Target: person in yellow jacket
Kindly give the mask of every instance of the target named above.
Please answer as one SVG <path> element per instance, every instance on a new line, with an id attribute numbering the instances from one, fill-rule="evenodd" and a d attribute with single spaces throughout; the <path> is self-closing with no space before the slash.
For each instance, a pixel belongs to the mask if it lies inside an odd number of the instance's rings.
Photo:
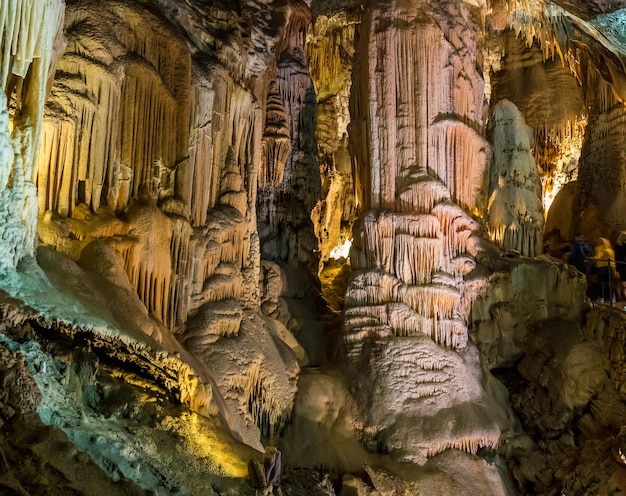
<path id="1" fill-rule="evenodd" d="M 608 238 L 599 237 L 594 250 L 594 257 L 601 291 L 601 295 L 597 302 L 611 301 L 615 302 L 613 283 L 613 272 L 615 268 L 615 253 Z M 606 300 L 604 298 L 611 298 Z"/>

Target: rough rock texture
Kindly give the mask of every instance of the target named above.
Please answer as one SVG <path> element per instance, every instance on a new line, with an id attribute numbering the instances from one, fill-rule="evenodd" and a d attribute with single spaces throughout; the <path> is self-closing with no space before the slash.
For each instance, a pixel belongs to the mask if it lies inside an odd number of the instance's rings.
<path id="1" fill-rule="evenodd" d="M 39 478 L 29 482 L 26 478 L 30 465 L 19 471 L 18 481 L 35 485 L 33 491 L 45 491 L 59 481 L 82 494 L 94 494 L 108 487 L 116 494 L 143 494 L 143 490 L 162 491 L 176 490 L 184 494 L 215 494 L 214 489 L 245 475 L 247 459 L 255 454 L 253 450 L 225 435 L 214 420 L 197 415 L 189 409 L 189 386 L 194 384 L 187 365 L 179 359 L 130 339 L 122 342 L 97 330 L 56 321 L 47 321 L 45 317 L 6 299 L 2 306 L 2 347 L 23 358 L 3 361 L 11 372 L 4 375 L 9 384 L 2 390 L 10 394 L 3 401 L 3 416 L 16 411 L 23 416 L 37 410 L 34 430 L 7 439 L 10 449 L 23 450 L 27 435 L 31 435 L 32 463 L 53 463 L 54 470 L 44 470 Z M 62 446 L 70 446 L 68 453 L 49 458 L 49 449 L 60 450 Z M 81 477 L 74 467 L 83 462 L 87 468 Z M 244 482 L 240 488 L 240 494 L 254 494 Z M 14 427 L 10 425 L 2 427 L 10 433 Z M 22 389 L 16 402 L 17 387 Z M 40 425 L 41 420 L 52 428 Z"/>
<path id="2" fill-rule="evenodd" d="M 566 248 L 575 230 L 612 239 L 623 227 L 623 105 L 626 98 L 624 12 L 611 2 L 501 0 L 356 2 L 351 0 L 44 0 L 6 0 L 0 4 L 0 414 L 0 488 L 12 494 L 254 494 L 245 469 L 269 443 L 284 451 L 283 494 L 306 494 L 610 494 L 624 491 L 623 311 L 592 307 L 585 300 L 585 278 L 558 260 L 542 255 L 542 211 L 564 182 L 558 215 L 549 213 L 550 253 Z"/>
<path id="3" fill-rule="evenodd" d="M 88 455 L 76 449 L 76 447 L 59 428 L 43 424 L 35 412 L 41 401 L 41 393 L 29 370 L 23 354 L 12 351 L 3 343 L 0 347 L 0 380 L 2 384 L 2 393 L 0 401 L 0 429 L 2 436 L 0 443 L 1 472 L 0 490 L 4 494 L 45 494 L 52 487 L 75 495 L 91 494 L 132 495 L 145 493 L 137 485 L 128 480 L 112 481 L 107 473 L 94 464 Z"/>
<path id="4" fill-rule="evenodd" d="M 521 258 L 501 259 L 496 266 L 490 262 L 492 273 L 483 294 L 473 302 L 471 315 L 473 339 L 483 354 L 483 364 L 490 369 L 506 367 L 517 362 L 524 354 L 524 344 L 532 335 L 533 329 L 545 320 L 564 319 L 579 323 L 586 310 L 584 299 L 586 287 L 584 276 L 575 269 L 560 261 L 547 257 L 529 262 Z"/>
<path id="5" fill-rule="evenodd" d="M 592 105 L 580 162 L 579 182 L 587 200 L 592 202 L 600 208 L 602 219 L 613 231 L 620 231 L 626 228 L 626 221 L 621 214 L 626 205 L 626 192 L 623 179 L 626 172 L 626 165 L 624 161 L 625 147 L 624 141 L 621 137 L 626 124 L 623 104 L 616 99 L 606 84 L 600 81 L 598 85 L 598 91 Z"/>
<path id="6" fill-rule="evenodd" d="M 621 335 L 616 330 L 623 324 L 624 314 L 596 308 L 588 314 L 586 325 L 579 327 L 576 321 L 558 318 L 546 321 L 537 327 L 524 344 L 525 354 L 514 371 L 503 378 L 508 384 L 517 383 L 511 400 L 525 430 L 533 438 L 517 445 L 512 454 L 512 470 L 514 478 L 525 483 L 529 493 L 546 494 L 556 490 L 574 494 L 605 494 L 622 490 L 626 469 L 623 458 L 623 420 L 625 414 L 621 397 L 623 393 L 623 369 L 621 364 L 616 367 L 616 361 L 622 350 Z"/>

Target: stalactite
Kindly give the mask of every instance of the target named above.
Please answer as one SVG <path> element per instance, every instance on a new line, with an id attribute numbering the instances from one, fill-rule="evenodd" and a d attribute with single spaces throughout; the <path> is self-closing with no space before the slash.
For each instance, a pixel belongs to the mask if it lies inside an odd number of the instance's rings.
<path id="1" fill-rule="evenodd" d="M 194 243 L 192 242 L 193 232 L 192 228 L 186 220 L 180 217 L 171 218 L 172 228 L 172 235 L 170 243 L 170 255 L 172 262 L 172 270 L 175 275 L 171 280 L 171 286 L 169 289 L 169 299 L 166 304 L 169 310 L 169 319 L 165 324 L 171 329 L 176 329 L 185 323 L 187 319 L 189 304 L 193 249 Z"/>
<path id="2" fill-rule="evenodd" d="M 288 26 L 285 32 L 295 35 L 285 39 L 275 48 L 280 49 L 277 80 L 281 102 L 288 117 L 287 124 L 291 141 L 291 154 L 285 164 L 282 183 L 273 186 L 266 181 L 264 188 L 260 189 L 257 204 L 257 220 L 262 258 L 270 260 L 281 260 L 295 264 L 304 264 L 317 271 L 319 264 L 315 234 L 311 213 L 321 196 L 321 182 L 319 165 L 316 158 L 315 123 L 317 104 L 314 87 L 306 63 L 303 47 L 297 44 L 303 40 L 304 32 L 298 33 Z M 306 20 L 309 10 L 303 2 L 297 2 L 297 8 L 291 11 L 296 16 L 288 20 L 299 26 Z M 260 185 L 264 179 L 259 178 Z"/>
<path id="3" fill-rule="evenodd" d="M 448 119 L 440 119 L 432 126 L 430 135 L 432 154 L 438 157 L 432 162 L 440 166 L 433 167 L 438 176 L 442 179 L 450 191 L 453 199 L 463 206 L 471 208 L 481 204 L 484 198 L 483 185 L 483 177 L 486 167 L 477 167 L 476 164 L 487 164 L 489 157 L 489 148 L 482 135 L 476 130 L 460 120 Z M 455 167 L 449 166 L 450 159 L 455 163 Z"/>
<path id="4" fill-rule="evenodd" d="M 33 255 L 36 243 L 37 217 L 37 191 L 34 183 L 36 172 L 35 164 L 39 147 L 44 107 L 50 70 L 54 71 L 56 60 L 56 49 L 61 50 L 64 2 L 56 0 L 37 1 L 25 0 L 8 0 L 0 3 L 0 213 L 2 217 L 0 231 L 0 273 L 14 269 L 22 258 Z"/>
<path id="5" fill-rule="evenodd" d="M 287 117 L 281 99 L 278 86 L 275 81 L 270 84 L 267 100 L 266 113 L 266 122 L 263 136 L 262 149 L 262 158 L 261 171 L 259 175 L 259 186 L 262 187 L 267 183 L 273 186 L 280 184 L 283 179 L 285 163 L 291 152 L 291 139 L 287 122 Z"/>
<path id="6" fill-rule="evenodd" d="M 228 80 L 218 77 L 219 73 L 216 69 L 213 80 L 208 79 L 200 70 L 193 71 L 192 87 L 190 98 L 190 119 L 188 177 L 187 184 L 182 185 L 181 190 L 182 197 L 189 200 L 191 208 L 191 218 L 195 226 L 201 226 L 205 224 L 208 210 L 216 204 L 219 175 L 219 167 L 220 161 L 214 159 L 217 152 L 222 150 L 221 144 L 221 135 L 213 130 L 223 129 L 224 125 L 222 121 L 224 112 L 220 112 L 221 108 L 214 108 L 218 105 L 227 106 L 229 91 L 224 86 L 230 87 Z M 225 97 L 216 99 L 216 94 Z M 214 144 L 214 137 L 220 140 Z"/>
<path id="7" fill-rule="evenodd" d="M 247 196 L 246 192 L 243 188 L 243 179 L 236 160 L 232 146 L 227 153 L 225 164 L 221 176 L 219 198 L 218 203 L 230 206 L 236 209 L 242 217 L 245 217 L 247 206 Z"/>
<path id="8" fill-rule="evenodd" d="M 186 153 L 188 92 L 190 76 L 190 57 L 185 43 L 158 17 L 134 6 L 113 2 L 88 11 L 72 4 L 67 10 L 67 50 L 61 59 L 46 111 L 45 132 L 48 136 L 44 143 L 39 160 L 40 208 L 68 216 L 77 204 L 87 203 L 96 213 L 102 204 L 118 209 L 125 209 L 131 196 L 136 196 L 142 184 L 161 188 L 156 197 L 172 196 L 174 187 L 172 179 L 174 169 Z M 148 15 L 152 29 L 136 29 L 136 21 Z M 58 135 L 59 147 L 53 144 Z"/>
<path id="9" fill-rule="evenodd" d="M 274 434 L 280 432 L 289 418 L 285 413 L 284 405 L 279 404 L 280 400 L 272 395 L 270 385 L 272 381 L 271 376 L 267 376 L 260 361 L 251 364 L 245 375 L 240 374 L 239 376 L 232 379 L 232 386 L 237 388 L 242 389 L 246 407 L 251 416 L 254 423 L 259 429 L 262 435 L 272 439 Z"/>
<path id="10" fill-rule="evenodd" d="M 133 164 L 134 171 L 132 191 L 133 196 L 138 195 L 140 186 L 150 183 L 152 165 L 158 158 L 167 164 L 175 164 L 177 159 L 177 141 L 176 126 L 178 103 L 165 86 L 162 85 L 156 75 L 143 62 L 128 63 L 122 89 L 122 98 L 123 106 L 120 113 L 121 151 L 120 159 L 122 163 Z"/>
<path id="11" fill-rule="evenodd" d="M 327 95 L 335 95 L 350 83 L 350 74 L 348 70 L 346 57 L 351 56 L 354 49 L 355 22 L 344 13 L 340 13 L 330 17 L 318 16 L 307 37 L 306 49 L 309 69 L 316 86 L 316 92 L 320 100 L 326 100 Z"/>
<path id="12" fill-rule="evenodd" d="M 135 202 L 128 211 L 129 235 L 135 238 L 135 242 L 131 243 L 122 255 L 125 263 L 125 270 L 131 283 L 136 289 L 138 295 L 152 315 L 165 325 L 169 323 L 171 307 L 169 306 L 173 281 L 171 242 L 173 235 L 173 228 L 168 218 L 153 204 L 148 192 L 144 190 L 141 199 Z"/>
<path id="13" fill-rule="evenodd" d="M 51 210 L 63 216 L 69 216 L 78 203 L 87 203 L 96 213 L 100 206 L 104 189 L 109 192 L 109 199 L 115 207 L 118 199 L 114 195 L 111 185 L 118 144 L 116 139 L 120 101 L 120 85 L 116 78 L 99 63 L 73 54 L 68 54 L 61 58 L 58 67 L 60 75 L 55 80 L 47 106 L 38 166 L 39 207 L 42 212 Z M 70 33 L 70 42 L 75 42 Z"/>
<path id="14" fill-rule="evenodd" d="M 500 432 L 494 432 L 487 436 L 481 437 L 461 437 L 428 445 L 428 457 L 432 457 L 439 453 L 449 449 L 457 449 L 469 453 L 475 454 L 481 446 L 482 447 L 493 449 L 497 449 L 500 444 Z"/>

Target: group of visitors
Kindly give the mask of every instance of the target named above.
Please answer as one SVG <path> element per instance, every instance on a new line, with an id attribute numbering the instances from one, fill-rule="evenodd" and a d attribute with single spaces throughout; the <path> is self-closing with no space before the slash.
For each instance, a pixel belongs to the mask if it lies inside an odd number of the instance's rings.
<path id="1" fill-rule="evenodd" d="M 584 235 L 580 233 L 576 235 L 574 244 L 572 246 L 570 256 L 570 264 L 575 266 L 580 271 L 587 275 L 588 285 L 588 296 L 598 303 L 622 301 L 626 301 L 626 230 L 619 234 L 614 250 L 608 238 L 599 237 L 593 249 L 585 240 Z"/>

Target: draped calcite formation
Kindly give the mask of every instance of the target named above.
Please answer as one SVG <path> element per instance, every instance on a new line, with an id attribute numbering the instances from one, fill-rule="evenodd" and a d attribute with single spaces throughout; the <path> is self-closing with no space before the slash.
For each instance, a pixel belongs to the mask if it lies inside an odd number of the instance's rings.
<path id="1" fill-rule="evenodd" d="M 0 273 L 14 268 L 23 257 L 33 255 L 36 241 L 37 212 L 35 180 L 35 164 L 41 132 L 41 124 L 50 73 L 54 68 L 58 51 L 62 45 L 62 30 L 64 7 L 62 0 L 33 1 L 29 0 L 5 0 L 0 7 L 0 262 Z"/>
<path id="2" fill-rule="evenodd" d="M 184 344 L 191 367 L 202 370 L 202 387 L 213 388 L 219 412 L 235 437 L 259 449 L 261 435 L 272 437 L 288 418 L 295 392 L 296 357 L 276 332 L 276 322 L 259 317 L 260 246 L 256 210 L 258 180 L 279 188 L 284 162 L 290 161 L 291 137 L 307 151 L 310 123 L 300 128 L 299 104 L 302 96 L 311 99 L 310 79 L 301 58 L 295 64 L 287 58 L 279 76 L 272 46 L 279 41 L 297 54 L 301 53 L 308 8 L 302 3 L 289 7 L 257 3 L 246 5 L 241 16 L 225 5 L 184 5 L 173 11 L 165 1 L 148 8 L 140 2 L 70 2 L 67 7 L 66 22 L 67 49 L 60 61 L 47 105 L 37 174 L 42 242 L 81 262 L 101 244 L 116 254 L 109 261 L 121 264 L 114 273 L 121 286 L 134 291 L 147 312 L 137 317 L 141 329 L 165 346 L 175 339 Z M 307 216 L 314 203 L 306 168 L 298 181 L 310 208 L 285 208 L 286 215 Z M 262 168 L 262 158 L 268 154 L 267 146 L 274 151 L 270 173 Z M 240 356 L 241 362 L 213 360 L 213 353 Z M 168 16 L 190 34 L 188 39 L 167 20 Z M 250 381 L 233 383 L 233 374 L 250 377 Z M 315 245 L 311 227 L 305 246 Z M 269 81 L 278 75 L 267 100 Z M 265 340 L 260 349 L 256 344 L 257 334 Z M 296 255 L 308 259 L 309 248 Z M 293 177 L 293 166 L 287 166 L 287 177 Z M 312 153 L 303 160 L 315 165 Z"/>
<path id="3" fill-rule="evenodd" d="M 502 100 L 493 107 L 490 115 L 489 130 L 492 142 L 493 152 L 489 176 L 488 228 L 489 234 L 493 241 L 506 250 L 514 250 L 526 256 L 536 256 L 543 252 L 543 228 L 544 224 L 543 207 L 541 200 L 541 181 L 531 151 L 533 139 L 530 129 L 514 104 L 506 100 Z"/>
<path id="4" fill-rule="evenodd" d="M 484 200 L 485 174 L 489 147 L 481 134 L 484 124 L 483 106 L 484 98 L 484 83 L 479 67 L 479 56 L 474 37 L 475 24 L 466 5 L 454 2 L 434 3 L 430 7 L 421 2 L 415 5 L 395 4 L 390 13 L 378 10 L 365 16 L 359 28 L 359 41 L 355 57 L 353 97 L 351 101 L 352 120 L 349 127 L 354 158 L 362 174 L 358 181 L 357 197 L 364 208 L 402 208 L 398 198 L 412 188 L 414 174 L 419 170 L 426 171 L 441 179 L 450 192 L 453 201 L 475 210 Z M 381 28 L 386 19 L 391 24 L 387 29 Z M 398 16 L 398 21 L 388 20 L 389 15 Z M 428 68 L 428 73 L 417 68 Z"/>
<path id="5" fill-rule="evenodd" d="M 291 154 L 286 161 L 282 173 L 270 175 L 264 187 L 259 188 L 257 207 L 258 229 L 261 245 L 261 254 L 264 259 L 286 261 L 294 265 L 300 263 L 316 268 L 318 260 L 315 253 L 317 242 L 311 218 L 311 213 L 320 196 L 320 172 L 316 157 L 315 129 L 316 103 L 315 89 L 307 66 L 303 48 L 305 31 L 310 21 L 310 11 L 304 2 L 297 1 L 290 5 L 289 22 L 282 41 L 276 47 L 278 64 L 277 83 L 282 104 L 288 117 L 287 123 L 288 134 L 291 138 Z M 275 181 L 282 176 L 282 182 Z"/>
<path id="6" fill-rule="evenodd" d="M 482 282 L 465 283 L 475 266 L 474 258 L 480 250 L 477 223 L 460 205 L 479 211 L 485 196 L 485 177 L 489 147 L 482 135 L 483 80 L 477 69 L 477 49 L 473 34 L 475 21 L 466 5 L 455 2 L 423 2 L 411 6 L 398 1 L 388 8 L 366 12 L 358 29 L 350 136 L 359 177 L 359 199 L 365 210 L 355 228 L 351 256 L 353 273 L 346 293 L 344 331 L 345 368 L 363 412 L 365 439 L 399 459 L 423 464 L 430 457 L 452 448 L 475 453 L 480 446 L 495 448 L 510 424 L 501 390 L 488 376 L 482 376 L 477 350 L 468 339 L 467 321 L 472 300 L 479 294 Z"/>
<path id="7" fill-rule="evenodd" d="M 623 103 L 619 102 L 608 85 L 602 81 L 598 81 L 595 93 L 590 95 L 591 99 L 589 123 L 587 127 L 586 137 L 581 154 L 579 176 L 579 186 L 586 200 L 598 205 L 601 218 L 613 231 L 620 231 L 626 229 L 626 219 L 623 214 L 626 204 L 626 190 L 624 186 L 624 179 L 626 172 L 626 162 L 625 158 L 626 146 L 623 137 L 626 124 L 626 114 Z"/>
<path id="8" fill-rule="evenodd" d="M 350 121 L 349 104 L 351 85 L 352 59 L 354 54 L 355 16 L 342 13 L 331 16 L 319 15 L 310 29 L 307 38 L 306 48 L 308 63 L 316 90 L 318 103 L 316 136 L 318 149 L 318 158 L 322 180 L 321 201 L 316 205 L 312 214 L 316 235 L 319 241 L 320 265 L 331 257 L 338 258 L 336 252 L 352 240 L 351 230 L 356 214 L 354 183 L 347 128 Z"/>
<path id="9" fill-rule="evenodd" d="M 368 337 L 411 336 L 425 334 L 440 344 L 462 349 L 467 343 L 466 320 L 468 316 L 469 302 L 474 295 L 463 292 L 463 279 L 474 267 L 475 239 L 471 239 L 476 225 L 460 208 L 450 203 L 443 185 L 425 175 L 420 187 L 422 199 L 435 188 L 443 196 L 424 213 L 369 212 L 355 228 L 355 238 L 351 253 L 351 259 L 354 272 L 346 297 L 345 334 L 348 341 L 358 341 Z"/>
<path id="10" fill-rule="evenodd" d="M 66 17 L 67 48 L 59 63 L 58 72 L 47 107 L 39 162 L 38 185 L 40 212 L 52 211 L 63 216 L 69 216 L 77 204 L 85 203 L 97 212 L 102 202 L 117 210 L 125 208 L 130 198 L 137 195 L 141 186 L 161 179 L 161 168 L 175 168 L 187 147 L 187 104 L 189 87 L 190 55 L 182 39 L 157 16 L 121 2 L 109 2 L 105 5 L 83 9 L 77 2 L 68 6 Z M 140 29 L 139 19 L 149 23 L 150 29 Z"/>
<path id="11" fill-rule="evenodd" d="M 366 14 L 359 28 L 360 40 L 356 50 L 360 57 L 353 97 L 353 119 L 350 125 L 351 140 L 360 174 L 362 202 L 366 208 L 383 208 L 363 215 L 354 241 L 352 258 L 355 269 L 365 269 L 354 277 L 347 295 L 347 335 L 383 335 L 425 333 L 440 343 L 462 348 L 466 342 L 465 319 L 468 315 L 462 308 L 463 278 L 473 267 L 472 257 L 477 249 L 471 235 L 478 227 L 453 201 L 476 208 L 485 170 L 486 141 L 467 123 L 482 125 L 483 83 L 475 65 L 476 47 L 470 29 L 473 21 L 466 6 L 453 4 L 433 5 L 423 2 L 418 6 L 395 5 L 393 10 Z M 450 22 L 455 14 L 464 21 L 454 28 Z M 396 324 L 413 315 L 405 330 Z M 412 67 L 428 67 L 433 72 L 413 71 Z M 450 146 L 442 146 L 441 138 Z"/>

